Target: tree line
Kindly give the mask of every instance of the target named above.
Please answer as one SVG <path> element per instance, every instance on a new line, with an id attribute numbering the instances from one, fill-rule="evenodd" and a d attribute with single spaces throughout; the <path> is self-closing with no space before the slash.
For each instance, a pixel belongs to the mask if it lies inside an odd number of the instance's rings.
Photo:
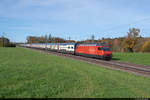
<path id="1" fill-rule="evenodd" d="M 140 29 L 136 28 L 130 28 L 125 37 L 111 38 L 104 38 L 96 40 L 94 39 L 95 37 L 93 34 L 90 39 L 87 39 L 83 41 L 79 41 L 71 40 L 69 37 L 69 40 L 64 39 L 59 37 L 52 37 L 51 34 L 43 36 L 35 37 L 37 36 L 28 36 L 27 39 L 27 43 L 68 43 L 72 42 L 81 43 L 107 43 L 110 47 L 112 51 L 117 52 L 150 52 L 150 38 L 146 38 L 142 37 L 138 34 L 140 34 Z"/>
<path id="2" fill-rule="evenodd" d="M 125 37 L 123 37 L 112 39 L 104 39 L 104 38 L 100 41 L 103 42 L 108 43 L 112 50 L 112 51 L 119 52 L 150 52 L 150 38 L 146 38 L 142 37 L 139 35 L 140 31 L 140 29 L 136 28 L 130 28 L 129 31 Z"/>
<path id="3" fill-rule="evenodd" d="M 69 37 L 69 40 L 64 39 L 59 37 L 52 37 L 50 33 L 49 35 L 42 36 L 36 37 L 38 36 L 28 36 L 27 39 L 27 43 L 64 43 L 75 42 L 73 39 L 72 41 Z"/>
<path id="4" fill-rule="evenodd" d="M 4 37 L 0 37 L 0 47 L 16 47 L 16 44 L 11 42 L 10 41 L 9 39 Z"/>

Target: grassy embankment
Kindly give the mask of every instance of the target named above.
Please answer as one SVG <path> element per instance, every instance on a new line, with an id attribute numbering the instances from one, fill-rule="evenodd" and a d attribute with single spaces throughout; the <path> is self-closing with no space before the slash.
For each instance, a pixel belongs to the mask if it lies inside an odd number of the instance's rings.
<path id="1" fill-rule="evenodd" d="M 127 72 L 116 71 L 101 67 L 97 66 L 98 65 L 89 64 L 79 61 L 67 58 L 64 58 L 56 56 L 44 54 L 39 52 L 21 48 L 0 48 L 0 97 L 17 97 L 26 98 L 30 97 L 34 98 L 57 97 L 79 97 L 77 98 L 83 97 L 87 97 L 114 98 L 137 98 L 135 97 L 144 98 L 150 98 L 150 87 L 149 89 L 150 82 L 150 78 L 144 78 L 144 77 L 126 73 Z"/>
<path id="2" fill-rule="evenodd" d="M 125 62 L 129 62 L 137 64 L 146 65 L 150 66 L 150 53 L 122 53 L 114 52 L 113 55 L 113 59 L 116 60 Z"/>

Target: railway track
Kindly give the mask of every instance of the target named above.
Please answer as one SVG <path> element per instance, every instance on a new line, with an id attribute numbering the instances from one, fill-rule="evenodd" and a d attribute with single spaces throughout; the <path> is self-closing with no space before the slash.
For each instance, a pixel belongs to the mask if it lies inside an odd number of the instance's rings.
<path id="1" fill-rule="evenodd" d="M 38 50 L 42 52 L 55 55 L 70 58 L 83 61 L 85 62 L 94 64 L 109 68 L 114 70 L 118 70 L 127 72 L 136 74 L 137 75 L 145 76 L 146 77 L 150 77 L 150 66 L 139 65 L 130 63 L 121 62 L 112 60 L 113 61 L 107 61 L 101 60 L 94 58 L 89 58 L 81 56 L 77 56 L 68 54 L 59 53 L 46 50 L 34 48 L 31 48 L 29 49 Z"/>

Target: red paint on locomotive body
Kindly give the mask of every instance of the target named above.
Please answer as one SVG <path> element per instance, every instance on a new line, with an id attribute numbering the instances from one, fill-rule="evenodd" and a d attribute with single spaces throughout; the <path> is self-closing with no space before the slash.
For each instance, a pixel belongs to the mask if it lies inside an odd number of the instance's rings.
<path id="1" fill-rule="evenodd" d="M 109 47 L 110 46 L 103 46 L 97 45 L 99 46 L 95 45 L 94 46 L 92 45 L 77 45 L 75 51 L 75 53 L 83 55 L 91 56 L 92 57 L 102 58 L 106 58 L 111 59 L 112 57 L 112 52 Z"/>

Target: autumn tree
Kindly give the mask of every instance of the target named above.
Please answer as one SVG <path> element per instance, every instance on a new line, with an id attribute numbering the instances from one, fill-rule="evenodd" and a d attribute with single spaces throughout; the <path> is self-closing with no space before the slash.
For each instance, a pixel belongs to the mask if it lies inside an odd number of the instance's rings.
<path id="1" fill-rule="evenodd" d="M 150 52 L 150 38 L 146 41 L 145 42 L 142 47 L 142 50 L 140 51 L 145 52 Z"/>
<path id="2" fill-rule="evenodd" d="M 120 39 L 116 38 L 115 40 L 114 38 L 112 50 L 116 52 L 120 52 L 121 51 L 120 48 L 121 48 L 120 43 Z"/>
<path id="3" fill-rule="evenodd" d="M 133 49 L 136 44 L 138 35 L 139 35 L 140 31 L 140 29 L 135 28 L 130 28 L 128 33 L 127 31 L 128 36 L 127 34 L 127 36 L 124 40 L 124 48 L 131 52 L 133 52 Z"/>
<path id="4" fill-rule="evenodd" d="M 101 43 L 105 43 L 105 38 L 103 36 L 102 39 L 100 41 Z"/>
<path id="5" fill-rule="evenodd" d="M 45 43 L 49 42 L 48 41 L 48 36 L 46 35 L 45 34 L 44 39 Z"/>
<path id="6" fill-rule="evenodd" d="M 50 33 L 48 37 L 48 42 L 51 42 L 52 41 L 52 37 Z"/>
<path id="7" fill-rule="evenodd" d="M 30 36 L 28 36 L 27 39 L 27 43 L 35 43 L 36 39 L 36 37 Z"/>

